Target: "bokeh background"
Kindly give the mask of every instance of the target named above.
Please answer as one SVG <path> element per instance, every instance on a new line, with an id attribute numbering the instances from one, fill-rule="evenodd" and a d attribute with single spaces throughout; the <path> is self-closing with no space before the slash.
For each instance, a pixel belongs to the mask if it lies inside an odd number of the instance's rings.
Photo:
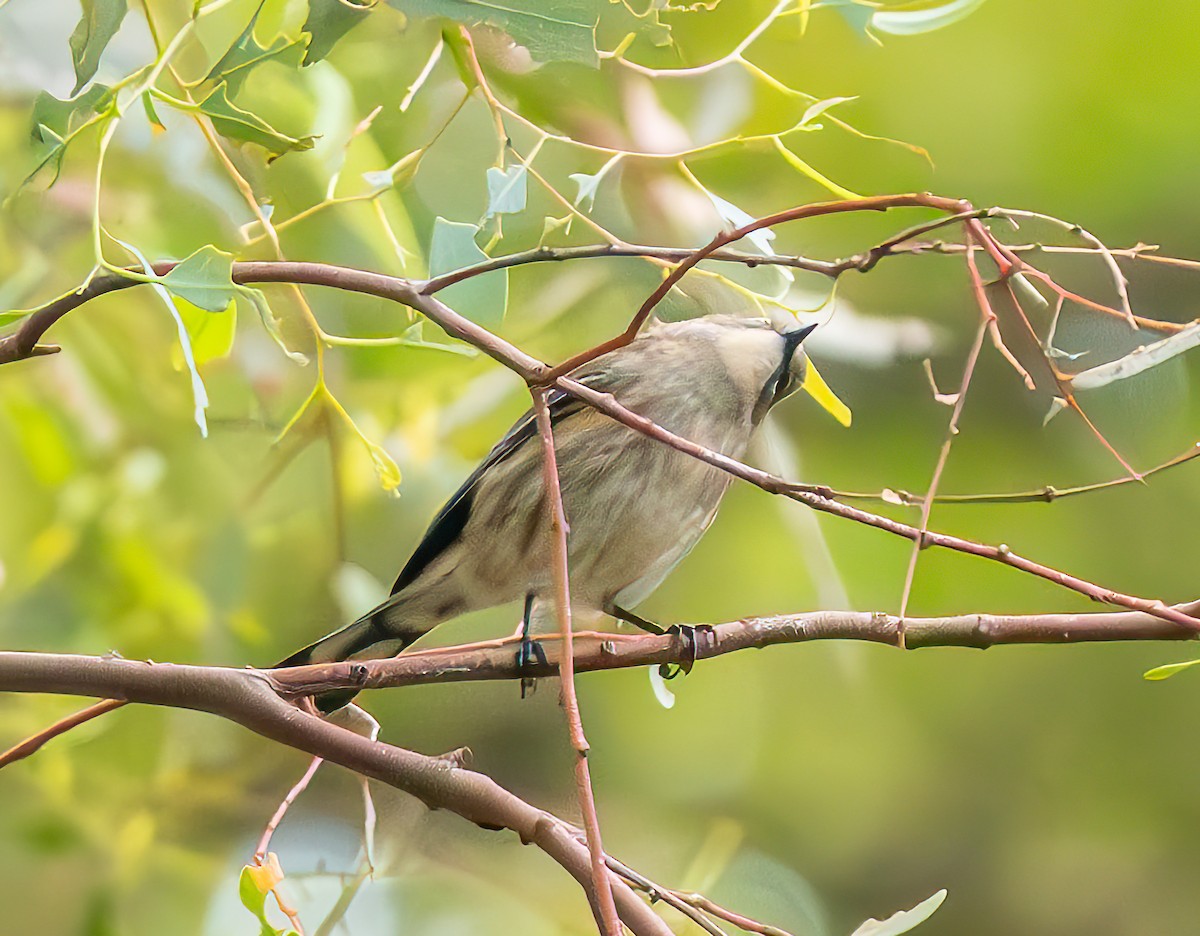
<path id="1" fill-rule="evenodd" d="M 583 677 L 579 685 L 607 848 L 660 882 L 696 890 L 801 936 L 845 933 L 946 887 L 950 896 L 923 933 L 1103 935 L 1194 930 L 1200 872 L 1196 677 L 1145 683 L 1144 669 L 1190 655 L 1186 646 L 1130 645 L 918 651 L 829 643 L 739 654 L 697 667 L 664 710 L 640 670 Z M 293 456 L 271 444 L 314 387 L 314 370 L 284 356 L 249 305 L 190 324 L 209 328 L 210 438 L 199 437 L 171 318 L 149 291 L 130 290 L 87 305 L 49 334 L 64 353 L 0 369 L 0 643 L 4 648 L 95 653 L 208 664 L 268 664 L 364 609 L 384 592 L 437 507 L 525 405 L 523 386 L 490 360 L 421 347 L 331 347 L 325 361 L 330 390 L 404 473 L 396 498 L 381 488 L 366 449 L 344 423 Z M 1049 213 L 1083 225 L 1114 247 L 1156 242 L 1170 256 L 1200 257 L 1195 3 L 990 0 L 968 18 L 933 32 L 871 43 L 833 8 L 781 19 L 746 54 L 766 72 L 819 98 L 859 96 L 833 112 L 863 131 L 925 146 L 936 168 L 906 149 L 826 127 L 786 138 L 794 152 L 857 193 L 924 190 Z M 257 922 L 237 904 L 236 875 L 306 758 L 200 714 L 131 707 L 88 725 L 0 775 L 0 930 L 54 934 L 254 932 Z M 955 384 L 977 319 L 960 260 L 930 255 L 893 259 L 840 285 L 833 324 L 811 350 L 826 379 L 855 413 L 848 431 L 802 394 L 772 415 L 774 438 L 754 458 L 843 489 L 926 488 L 949 415 L 932 397 L 920 360 L 928 355 L 943 390 Z M 383 108 L 347 150 L 338 195 L 429 141 L 464 93 L 448 52 L 403 113 L 399 106 L 437 39 L 439 24 L 380 11 L 307 69 L 276 63 L 257 68 L 236 99 L 290 134 L 322 134 L 313 150 L 266 163 L 254 147 L 229 150 L 277 221 L 321 201 L 356 123 Z M 354 933 L 586 933 L 590 920 L 577 887 L 541 854 L 378 788 L 377 878 L 362 885 L 340 931 Z M 640 611 L 667 624 L 826 607 L 897 610 L 909 552 L 907 543 L 735 486 L 709 536 Z M 67 40 L 80 14 L 76 3 L 10 0 L 0 21 L 0 307 L 27 308 L 78 285 L 94 263 L 90 235 L 95 136 L 71 148 L 56 186 L 18 187 L 33 164 L 29 113 L 40 90 L 65 98 L 73 83 Z M 613 147 L 664 150 L 791 126 L 807 104 L 772 91 L 736 66 L 690 79 L 646 79 L 617 67 L 554 63 L 530 70 L 498 34 L 478 31 L 479 52 L 501 98 L 552 130 Z M 1186 465 L 1151 481 L 1047 505 L 938 506 L 932 526 L 1012 548 L 1119 590 L 1177 601 L 1195 598 L 1196 469 Z M 115 134 L 103 174 L 103 224 L 153 257 L 182 257 L 208 242 L 247 258 L 271 256 L 239 233 L 253 218 L 192 122 L 164 112 L 165 135 L 132 111 Z M 497 146 L 487 109 L 473 96 L 403 187 L 378 198 L 396 243 L 369 202 L 331 206 L 282 232 L 286 256 L 415 275 L 426 272 L 435 217 L 478 223 Z M 571 761 L 553 682 L 522 702 L 514 685 L 424 687 L 367 696 L 387 740 L 430 754 L 469 745 L 477 767 L 530 801 L 575 816 Z M 997 355 L 986 349 L 942 485 L 945 492 L 1012 491 L 1117 478 L 1120 468 L 1069 412 L 1042 426 L 1050 396 L 1027 391 Z M 595 260 L 514 270 L 501 333 L 538 355 L 558 359 L 618 330 L 657 278 L 653 266 L 639 260 Z M 351 775 L 324 767 L 275 838 L 289 890 L 312 933 L 361 868 L 362 799 Z M 1195 443 L 1194 361 L 1181 359 L 1082 399 L 1104 433 L 1142 469 Z M 631 241 L 698 245 L 722 224 L 707 196 L 666 162 L 628 160 L 601 182 L 591 215 Z M 969 557 L 930 551 L 921 556 L 910 612 L 1089 610 L 1080 596 Z M 754 216 L 829 195 L 765 147 L 729 147 L 686 162 L 702 185 Z M 651 66 L 698 65 L 721 56 L 770 11 L 768 3 L 731 3 L 669 16 L 677 50 L 638 40 L 628 55 Z M 774 249 L 830 258 L 857 251 L 924 215 L 829 220 L 778 230 Z M 361 336 L 398 334 L 412 323 L 403 308 L 313 288 L 304 293 L 327 332 Z M 1200 281 L 1189 272 L 1128 262 L 1134 307 L 1151 317 L 1192 320 Z M 203 75 L 258 6 L 240 1 L 209 21 L 178 63 L 185 76 Z M 1062 346 L 1098 363 L 1146 340 L 1076 312 L 1063 321 Z M 78 699 L 0 697 L 0 747 L 78 707 Z M 563 207 L 532 183 L 525 212 L 505 216 L 496 254 L 533 246 Z M 111 82 L 154 58 L 140 3 L 106 52 L 97 77 Z M 568 199 L 605 158 L 548 142 L 535 165 Z M 433 638 L 448 643 L 510 631 L 511 607 L 446 625 Z M 1100 263 L 1046 259 L 1067 284 L 1112 301 Z M 308 351 L 292 295 L 269 291 L 287 342 Z M 733 300 L 717 286 L 672 304 L 673 315 Z M 169 36 L 192 4 L 154 1 L 149 9 Z M 820 303 L 824 282 L 798 275 L 792 305 Z M 293 31 L 304 5 L 278 3 L 265 14 Z M 591 243 L 597 237 L 578 221 L 548 243 Z M 1005 238 L 1062 241 L 1062 231 L 1030 227 Z M 533 136 L 514 129 L 513 144 L 527 155 Z"/>

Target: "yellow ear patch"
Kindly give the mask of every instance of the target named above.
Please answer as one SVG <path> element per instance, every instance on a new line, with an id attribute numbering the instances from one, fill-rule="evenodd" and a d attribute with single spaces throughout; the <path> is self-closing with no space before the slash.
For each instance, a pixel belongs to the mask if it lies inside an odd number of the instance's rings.
<path id="1" fill-rule="evenodd" d="M 840 400 L 820 375 L 810 357 L 807 362 L 805 378 L 802 387 L 818 404 L 838 421 L 843 427 L 850 427 L 852 420 L 852 413 L 848 406 Z"/>

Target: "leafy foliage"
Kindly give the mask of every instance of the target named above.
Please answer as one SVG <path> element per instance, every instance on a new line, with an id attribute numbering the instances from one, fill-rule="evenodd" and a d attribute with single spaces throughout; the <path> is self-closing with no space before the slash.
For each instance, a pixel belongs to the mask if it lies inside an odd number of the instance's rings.
<path id="1" fill-rule="evenodd" d="M 420 317 L 377 299 L 233 284 L 230 261 L 292 257 L 416 276 L 444 274 L 517 251 L 621 242 L 697 245 L 731 225 L 794 203 L 926 187 L 1068 206 L 1114 231 L 1146 213 L 1145 193 L 1186 161 L 1190 69 L 1189 28 L 1074 6 L 1018 14 L 973 0 L 908 4 L 518 2 L 200 2 L 193 11 L 150 0 L 154 50 L 117 1 L 78 6 L 0 3 L 1 59 L 38 37 L 8 31 L 21 15 L 52 26 L 65 75 L 46 92 L 6 87 L 0 153 L 0 323 L 126 264 L 153 285 L 126 289 L 55 326 L 65 354 L 0 371 L 0 475 L 9 494 L 0 540 L 0 628 L 6 645 L 261 665 L 358 612 L 385 588 L 432 511 L 528 400 L 521 385 Z M 1195 910 L 1173 882 L 1200 869 L 1178 826 L 1194 816 L 1194 767 L 1171 719 L 1129 717 L 1147 702 L 1129 677 L 1162 655 L 1133 648 L 1046 663 L 1040 654 L 892 658 L 816 646 L 675 681 L 672 712 L 654 708 L 643 680 L 586 685 L 603 814 L 632 853 L 652 838 L 669 877 L 807 936 L 849 931 L 893 892 L 902 907 L 944 882 L 959 896 L 932 922 L 972 932 L 1107 933 L 1135 898 L 1158 930 L 1186 932 Z M 131 931 L 176 931 L 197 919 L 224 933 L 258 920 L 264 934 L 288 932 L 245 863 L 247 831 L 263 824 L 296 765 L 241 735 L 187 717 L 131 710 L 50 745 L 24 772 L 0 775 L 4 899 L 26 931 L 72 932 L 87 911 Z M 945 424 L 919 363 L 941 378 L 958 364 L 941 353 L 965 338 L 963 283 L 930 275 L 934 257 L 849 280 L 843 297 L 806 272 L 704 266 L 669 297 L 672 315 L 732 307 L 850 322 L 843 345 L 813 343 L 808 393 L 845 424 L 853 403 L 860 429 L 848 434 L 804 400 L 773 415 L 803 446 L 795 477 L 834 478 L 851 488 L 920 490 Z M 377 881 L 363 884 L 354 802 L 333 779 L 301 800 L 279 847 L 322 856 L 289 880 L 311 932 L 363 886 L 361 932 L 410 929 L 559 933 L 586 913 L 570 884 L 547 881 L 536 902 L 524 898 L 545 869 L 514 846 L 428 845 L 411 802 L 387 802 Z M 892 546 L 813 527 L 735 489 L 710 538 L 652 601 L 652 616 L 704 621 L 798 606 L 894 607 L 902 560 Z M 663 273 L 659 262 L 604 259 L 490 272 L 438 293 L 455 310 L 553 361 L 617 331 Z M 1051 347 L 1143 460 L 1195 422 L 1184 390 L 1194 329 L 1156 343 L 1117 322 L 1075 329 L 1065 316 Z M 562 792 L 553 691 L 521 707 L 499 686 L 378 701 L 401 743 L 432 751 L 469 743 L 498 775 L 549 802 Z M 1195 592 L 1189 569 L 1138 541 L 1113 565 L 1112 531 L 1179 530 L 1197 509 L 1191 484 L 1167 477 L 1168 503 L 1113 490 L 1100 507 L 1028 507 L 1021 548 L 1056 553 L 1148 593 Z M 979 419 L 957 444 L 947 486 L 1009 489 L 1110 471 L 1059 421 L 1042 431 L 1046 395 L 1011 396 L 985 371 Z M 928 556 L 914 585 L 913 613 L 944 611 L 967 587 L 980 608 L 1043 607 L 1039 587 Z M 739 247 L 757 254 L 844 255 L 894 233 L 891 217 L 758 233 Z M 988 97 L 976 82 L 946 79 L 963 53 L 1028 47 L 1015 87 Z M 688 869 L 714 814 L 731 815 L 750 840 Z M 0 707 L 4 737 L 17 737 L 62 714 L 37 699 Z M 998 537 L 996 514 L 964 505 L 946 522 L 984 540 Z M 1078 61 L 1103 62 L 1104 99 L 1084 108 Z M 938 894 L 870 931 L 901 933 L 937 910 Z M 1109 279 L 1055 254 L 1086 295 L 1106 295 Z M 932 145 L 939 175 L 924 162 L 882 140 L 897 132 Z M 1145 225 L 1165 240 L 1189 237 L 1185 218 L 1165 209 Z M 454 625 L 481 639 L 512 630 L 503 612 Z M 1175 42 L 1173 52 L 1121 63 L 1107 49 Z M 1151 287 L 1164 317 L 1195 315 L 1175 291 Z M 1127 144 L 1129 113 L 1163 136 Z M 163 278 L 145 273 L 161 257 L 185 258 Z M 1043 300 L 1032 312 L 1043 330 L 1054 308 Z M 1011 279 L 1027 302 L 1038 284 Z M 1145 95 L 1151 79 L 1178 94 Z M 1188 692 L 1188 679 L 1154 690 Z"/>

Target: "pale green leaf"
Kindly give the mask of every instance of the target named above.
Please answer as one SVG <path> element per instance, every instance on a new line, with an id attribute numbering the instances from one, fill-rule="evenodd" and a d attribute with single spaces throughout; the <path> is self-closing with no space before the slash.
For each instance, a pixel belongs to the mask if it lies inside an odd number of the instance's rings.
<path id="1" fill-rule="evenodd" d="M 710 200 L 720 216 L 734 228 L 740 228 L 752 222 L 755 218 L 740 208 L 705 188 L 704 193 Z M 746 239 L 758 250 L 765 255 L 773 254 L 771 243 L 775 236 L 775 232 L 767 227 L 747 234 Z"/>
<path id="2" fill-rule="evenodd" d="M 1151 669 L 1142 675 L 1144 679 L 1154 681 L 1160 681 L 1171 677 L 1184 670 L 1200 664 L 1200 659 L 1193 660 L 1162 665 Z"/>
<path id="3" fill-rule="evenodd" d="M 208 430 L 205 412 L 209 404 L 209 398 L 194 357 L 189 333 L 168 290 L 157 277 L 150 281 L 151 287 L 164 303 L 176 324 L 180 348 L 186 368 L 190 375 L 194 406 L 193 415 L 203 437 L 207 438 Z M 146 275 L 153 277 L 152 266 L 141 251 L 132 244 L 113 238 L 120 245 L 127 250 L 137 259 Z"/>
<path id="4" fill-rule="evenodd" d="M 495 215 L 518 213 L 526 208 L 527 198 L 527 171 L 523 165 L 515 165 L 502 169 L 494 166 L 487 169 L 488 206 L 485 216 L 489 218 Z"/>
<path id="5" fill-rule="evenodd" d="M 847 189 L 828 178 L 794 153 L 777 136 L 772 139 L 776 149 L 789 165 L 818 184 L 825 188 L 837 197 L 845 199 L 856 199 L 862 197 Z"/>
<path id="6" fill-rule="evenodd" d="M 912 3 L 897 7 L 877 9 L 870 17 L 870 28 L 889 34 L 899 36 L 920 34 L 940 29 L 963 19 L 982 6 L 984 0 L 951 0 L 951 2 L 931 4 L 927 2 Z"/>
<path id="7" fill-rule="evenodd" d="M 1140 347 L 1124 357 L 1083 371 L 1071 377 L 1071 385 L 1077 390 L 1095 389 L 1142 373 L 1195 347 L 1200 344 L 1200 321 L 1196 321 L 1177 332 L 1152 344 Z"/>
<path id="8" fill-rule="evenodd" d="M 205 245 L 180 262 L 163 277 L 161 282 L 176 295 L 197 307 L 215 313 L 225 311 L 233 300 L 235 287 L 232 278 L 232 256 L 211 245 Z"/>
<path id="9" fill-rule="evenodd" d="M 465 317 L 486 326 L 496 325 L 504 319 L 508 294 L 508 270 L 499 270 L 471 278 L 442 290 L 437 296 Z M 435 222 L 430 251 L 430 277 L 436 276 L 471 266 L 489 259 L 474 241 L 480 227 L 474 224 L 454 222 L 438 217 Z"/>
<path id="10" fill-rule="evenodd" d="M 864 922 L 851 936 L 898 936 L 911 930 L 929 918 L 942 905 L 948 893 L 943 888 L 911 909 L 897 912 L 884 921 L 872 919 Z"/>
<path id="11" fill-rule="evenodd" d="M 578 192 L 574 202 L 575 206 L 580 206 L 589 211 L 593 208 L 598 186 L 607 173 L 618 163 L 622 154 L 618 153 L 611 157 L 595 174 L 579 173 L 572 173 L 568 177 L 578 185 Z"/>
<path id="12" fill-rule="evenodd" d="M 309 364 L 309 357 L 303 353 L 290 348 L 283 336 L 278 322 L 264 294 L 261 290 L 239 285 L 237 289 L 239 294 L 248 299 L 256 309 L 265 328 L 272 339 L 284 352 L 290 360 L 303 366 Z"/>
<path id="13" fill-rule="evenodd" d="M 834 97 L 818 101 L 808 107 L 802 116 L 799 126 L 808 126 L 813 121 L 832 107 L 844 103 L 856 100 L 858 96 L 843 96 L 841 97 Z"/>
<path id="14" fill-rule="evenodd" d="M 82 16 L 71 35 L 69 41 L 76 80 L 71 96 L 78 93 L 95 75 L 101 57 L 105 49 L 118 30 L 127 12 L 127 0 L 81 0 Z"/>

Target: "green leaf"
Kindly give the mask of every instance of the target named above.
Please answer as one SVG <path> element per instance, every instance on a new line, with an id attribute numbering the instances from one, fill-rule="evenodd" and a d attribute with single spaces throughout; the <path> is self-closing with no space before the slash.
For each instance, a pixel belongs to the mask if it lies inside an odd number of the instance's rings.
<path id="1" fill-rule="evenodd" d="M 253 876 L 253 868 L 249 866 L 244 866 L 238 881 L 239 898 L 243 906 L 255 916 L 260 924 L 260 936 L 294 936 L 294 930 L 282 930 L 275 927 L 269 920 L 266 913 L 266 893 L 260 891 Z"/>
<path id="2" fill-rule="evenodd" d="M 508 281 L 507 270 L 499 270 L 471 278 L 447 288 L 439 293 L 440 299 L 464 316 L 482 325 L 496 325 L 504 319 L 508 295 Z M 477 245 L 474 239 L 480 230 L 478 225 L 451 221 L 438 217 L 435 222 L 430 251 L 430 277 L 437 276 L 482 262 L 490 258 Z"/>
<path id="3" fill-rule="evenodd" d="M 81 0 L 83 14 L 71 35 L 69 41 L 76 78 L 76 83 L 72 91 L 72 96 L 76 95 L 94 76 L 105 48 L 118 30 L 127 12 L 127 0 Z"/>
<path id="4" fill-rule="evenodd" d="M 166 131 L 166 127 L 158 116 L 153 100 L 153 98 L 149 92 L 145 92 L 140 96 L 144 111 L 154 133 L 161 133 Z"/>
<path id="5" fill-rule="evenodd" d="M 801 119 L 799 126 L 811 129 L 818 129 L 819 125 L 810 126 L 812 121 L 834 106 L 856 100 L 858 96 L 840 96 L 817 101 L 806 109 Z"/>
<path id="6" fill-rule="evenodd" d="M 96 84 L 77 97 L 65 100 L 58 99 L 46 92 L 41 92 L 35 100 L 31 120 L 31 138 L 39 155 L 39 162 L 22 183 L 27 184 L 46 166 L 53 166 L 53 176 L 49 184 L 53 185 L 58 176 L 69 138 L 91 119 L 115 110 L 115 94 L 109 86 Z"/>
<path id="7" fill-rule="evenodd" d="M 489 218 L 495 215 L 517 213 L 525 209 L 527 201 L 527 171 L 524 165 L 515 165 L 504 169 L 494 166 L 487 169 L 487 182 L 489 201 L 485 217 Z"/>
<path id="8" fill-rule="evenodd" d="M 1193 660 L 1163 665 L 1153 668 L 1143 674 L 1143 678 L 1147 680 L 1156 681 L 1167 679 L 1184 670 L 1200 664 L 1200 659 Z"/>
<path id="9" fill-rule="evenodd" d="M 557 0 L 553 4 L 542 0 L 387 0 L 407 15 L 444 17 L 471 27 L 486 25 L 505 31 L 514 41 L 527 48 L 533 58 L 540 62 L 570 61 L 598 67 L 599 59 L 596 47 L 596 27 L 600 13 L 609 6 L 608 0 Z"/>
<path id="10" fill-rule="evenodd" d="M 204 80 L 216 82 L 224 81 L 235 94 L 245 79 L 256 66 L 303 44 L 302 40 L 289 38 L 281 35 L 276 37 L 269 46 L 263 47 L 255 37 L 255 29 L 266 0 L 262 0 L 250 21 L 239 37 L 209 71 Z"/>
<path id="11" fill-rule="evenodd" d="M 195 306 L 213 313 L 222 312 L 228 308 L 234 297 L 235 286 L 232 280 L 232 256 L 211 245 L 205 245 L 180 262 L 160 280 L 171 292 Z"/>
<path id="12" fill-rule="evenodd" d="M 198 366 L 228 356 L 233 347 L 237 320 L 236 303 L 231 303 L 227 309 L 219 312 L 208 311 L 176 296 L 174 302 L 178 313 L 190 337 L 194 360 Z M 176 365 L 184 363 L 181 358 Z"/>
<path id="13" fill-rule="evenodd" d="M 161 299 L 175 321 L 183 360 L 190 377 L 194 404 L 193 415 L 203 437 L 207 438 L 208 430 L 205 412 L 209 404 L 207 392 L 198 370 L 192 349 L 190 336 L 169 291 L 158 278 L 153 278 L 150 283 L 153 290 Z M 146 275 L 153 277 L 153 270 L 150 263 L 139 249 L 130 243 L 114 238 L 115 242 L 126 249 L 137 259 Z"/>
<path id="14" fill-rule="evenodd" d="M 309 34 L 310 38 L 302 63 L 305 67 L 321 60 L 329 54 L 335 44 L 351 29 L 366 18 L 376 3 L 357 3 L 352 0 L 309 0 L 309 14 L 302 28 L 303 32 Z"/>
<path id="15" fill-rule="evenodd" d="M 948 893 L 943 888 L 910 910 L 900 911 L 883 921 L 872 919 L 864 922 L 851 936 L 898 936 L 911 930 L 926 920 L 942 905 Z"/>
<path id="16" fill-rule="evenodd" d="M 927 2 L 911 3 L 898 7 L 878 9 L 870 16 L 870 28 L 893 35 L 914 35 L 937 30 L 963 19 L 982 6 L 984 0 L 951 0 L 951 2 L 931 5 Z"/>
<path id="17" fill-rule="evenodd" d="M 704 193 L 710 200 L 720 216 L 734 228 L 744 227 L 756 219 L 742 209 L 705 188 Z M 769 228 L 763 228 L 747 235 L 745 239 L 751 242 L 755 248 L 765 255 L 773 255 L 773 249 L 771 243 L 775 237 L 775 232 Z"/>
<path id="18" fill-rule="evenodd" d="M 312 149 L 316 137 L 310 135 L 296 138 L 281 133 L 257 115 L 241 109 L 228 100 L 227 85 L 222 82 L 198 105 L 198 109 L 209 116 L 218 132 L 226 138 L 261 145 L 272 154 L 272 159 L 292 151 L 302 151 Z"/>

